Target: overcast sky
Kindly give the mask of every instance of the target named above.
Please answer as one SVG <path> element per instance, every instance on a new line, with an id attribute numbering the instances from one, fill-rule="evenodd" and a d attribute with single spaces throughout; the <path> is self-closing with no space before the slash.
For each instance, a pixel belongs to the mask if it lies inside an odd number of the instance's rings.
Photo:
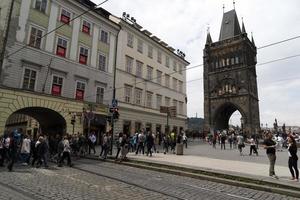
<path id="1" fill-rule="evenodd" d="M 191 63 L 190 68 L 203 62 L 202 53 L 205 43 L 207 27 L 209 25 L 212 38 L 214 42 L 218 40 L 223 12 L 222 5 L 225 4 L 225 12 L 233 9 L 233 0 L 132 0 L 109 0 L 102 7 L 115 15 L 120 17 L 124 11 L 135 17 L 140 25 L 151 32 L 176 49 L 178 48 L 185 52 L 187 60 Z M 259 50 L 257 56 L 258 64 L 257 69 L 259 96 L 260 119 L 264 126 L 273 124 L 275 118 L 277 118 L 279 125 L 286 122 L 286 125 L 300 125 L 300 56 L 286 60 L 263 65 L 258 65 L 272 60 L 300 54 L 300 38 L 294 40 Z M 251 37 L 252 32 L 257 48 L 261 46 L 300 35 L 300 0 L 236 0 L 235 8 L 240 22 L 243 17 L 248 37 Z M 188 107 L 188 116 L 191 117 L 198 114 L 198 117 L 203 117 L 203 80 L 198 80 L 187 83 Z M 203 68 L 199 67 L 187 71 L 187 81 L 201 79 L 203 75 Z M 239 117 L 234 115 L 232 119 L 233 123 L 237 122 Z M 102 2 L 99 0 L 92 0 L 96 3 Z"/>

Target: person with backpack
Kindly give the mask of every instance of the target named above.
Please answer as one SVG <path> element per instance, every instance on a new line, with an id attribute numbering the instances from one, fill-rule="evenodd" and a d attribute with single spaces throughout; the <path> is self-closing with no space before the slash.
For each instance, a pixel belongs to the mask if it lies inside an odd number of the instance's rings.
<path id="1" fill-rule="evenodd" d="M 240 154 L 241 157 L 243 154 L 242 152 L 244 147 L 245 147 L 244 141 L 244 137 L 243 137 L 242 133 L 239 133 L 238 137 L 237 135 L 237 143 Z"/>

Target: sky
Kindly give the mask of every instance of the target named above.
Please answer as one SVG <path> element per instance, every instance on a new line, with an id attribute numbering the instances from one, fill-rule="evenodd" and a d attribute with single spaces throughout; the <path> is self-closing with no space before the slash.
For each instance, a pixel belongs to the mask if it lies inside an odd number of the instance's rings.
<path id="1" fill-rule="evenodd" d="M 188 68 L 198 65 L 203 63 L 203 51 L 206 39 L 207 29 L 209 27 L 213 42 L 218 41 L 223 13 L 223 3 L 226 12 L 233 9 L 233 0 L 150 0 L 110 0 L 101 6 L 118 17 L 121 17 L 123 12 L 128 13 L 137 20 L 137 23 L 176 49 L 182 50 L 186 55 L 186 59 L 191 63 Z M 261 49 L 257 50 L 257 75 L 259 99 L 260 116 L 260 120 L 264 127 L 268 124 L 269 128 L 273 123 L 276 117 L 280 126 L 284 123 L 289 126 L 294 125 L 300 126 L 300 56 L 281 61 L 260 65 L 259 64 L 278 59 L 296 55 L 300 55 L 300 38 Z M 300 35 L 300 0 L 235 0 L 235 7 L 240 24 L 243 19 L 248 37 L 251 37 L 252 31 L 256 46 L 260 47 Z M 203 79 L 203 67 L 201 66 L 193 69 L 187 70 L 187 81 L 191 81 L 186 84 L 187 89 L 188 103 L 187 108 L 189 117 L 195 117 L 197 112 L 197 117 L 203 117 Z M 234 124 L 238 124 L 240 118 L 239 114 L 234 113 L 230 121 Z M 100 4 L 101 0 L 93 0 L 93 2 Z"/>

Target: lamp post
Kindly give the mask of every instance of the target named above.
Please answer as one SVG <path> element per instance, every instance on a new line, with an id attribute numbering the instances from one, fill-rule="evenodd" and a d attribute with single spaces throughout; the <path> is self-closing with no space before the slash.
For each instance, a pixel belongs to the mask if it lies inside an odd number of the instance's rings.
<path id="1" fill-rule="evenodd" d="M 244 133 L 244 118 L 242 116 L 240 120 L 241 120 L 241 125 L 242 133 Z"/>

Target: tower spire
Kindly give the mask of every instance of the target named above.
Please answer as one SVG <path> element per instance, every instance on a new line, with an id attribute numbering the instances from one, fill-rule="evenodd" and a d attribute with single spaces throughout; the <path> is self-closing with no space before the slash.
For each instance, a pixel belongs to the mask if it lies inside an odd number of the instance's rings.
<path id="1" fill-rule="evenodd" d="M 235 11 L 235 0 L 233 0 L 233 8 Z"/>
<path id="2" fill-rule="evenodd" d="M 242 33 L 246 33 L 245 27 L 243 19 L 243 16 L 242 18 Z"/>
<path id="3" fill-rule="evenodd" d="M 225 4 L 223 4 L 223 15 L 225 12 Z"/>
<path id="4" fill-rule="evenodd" d="M 253 32 L 251 32 L 251 41 L 255 47 L 255 43 L 253 37 Z"/>
<path id="5" fill-rule="evenodd" d="M 206 45 L 210 45 L 212 43 L 212 39 L 210 33 L 210 28 L 208 25 L 207 30 L 207 32 Z"/>

